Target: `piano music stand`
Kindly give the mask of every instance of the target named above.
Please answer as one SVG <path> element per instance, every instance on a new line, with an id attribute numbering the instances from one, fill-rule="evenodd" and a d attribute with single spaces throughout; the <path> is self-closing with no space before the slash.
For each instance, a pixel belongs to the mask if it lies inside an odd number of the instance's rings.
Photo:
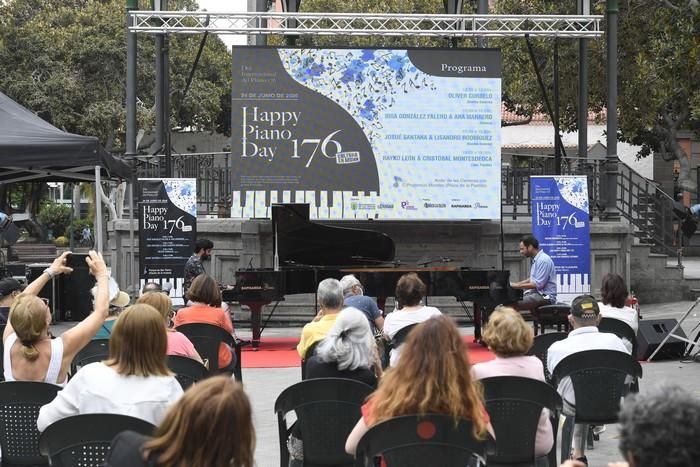
<path id="1" fill-rule="evenodd" d="M 697 306 L 700 302 L 700 298 L 699 296 L 678 322 L 668 333 L 647 360 L 647 362 L 652 361 L 653 357 L 657 354 L 668 340 L 672 337 L 687 343 L 689 346 L 684 354 L 689 355 L 694 348 L 699 343 L 683 336 L 674 334 L 674 331 L 680 327 L 683 322 Z M 698 326 L 696 326 L 693 330 L 694 331 Z M 690 335 L 692 336 L 692 330 Z M 698 350 L 697 354 L 700 350 Z"/>

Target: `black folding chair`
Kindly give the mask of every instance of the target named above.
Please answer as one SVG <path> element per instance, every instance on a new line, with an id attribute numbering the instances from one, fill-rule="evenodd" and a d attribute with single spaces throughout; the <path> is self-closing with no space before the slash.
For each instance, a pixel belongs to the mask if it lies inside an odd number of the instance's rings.
<path id="1" fill-rule="evenodd" d="M 113 414 L 83 414 L 69 417 L 59 420 L 48 426 L 39 438 L 39 446 L 41 453 L 49 457 L 51 467 L 101 467 L 105 461 L 113 438 L 119 433 L 126 430 L 131 430 L 144 435 L 151 435 L 156 427 L 150 423 L 135 417 Z"/>
<path id="2" fill-rule="evenodd" d="M 167 362 L 169 368 L 175 375 L 183 390 L 187 390 L 192 384 L 209 376 L 209 371 L 203 364 L 189 357 L 168 355 Z"/>
<path id="3" fill-rule="evenodd" d="M 109 339 L 96 339 L 91 341 L 77 353 L 72 362 L 70 372 L 72 377 L 82 366 L 105 360 L 109 358 Z"/>
<path id="4" fill-rule="evenodd" d="M 224 329 L 216 325 L 201 323 L 190 323 L 181 325 L 176 327 L 177 331 L 183 333 L 192 343 L 200 355 L 204 359 L 208 359 L 209 371 L 210 374 L 215 374 L 219 372 L 218 361 L 218 353 L 220 343 L 228 344 L 234 350 L 236 357 L 236 362 L 233 373 L 237 381 L 242 382 L 241 357 L 241 344 L 230 334 Z"/>
<path id="5" fill-rule="evenodd" d="M 543 408 L 549 409 L 550 415 L 550 422 L 555 421 L 552 425 L 553 429 L 554 443 L 549 455 L 549 466 L 556 466 L 556 438 L 558 417 L 562 407 L 562 400 L 554 388 L 545 382 L 529 378 L 513 376 L 501 376 L 482 379 L 486 406 L 496 437 L 496 449 L 494 454 L 488 457 L 488 466 L 535 466 L 534 450 L 539 421 Z"/>
<path id="6" fill-rule="evenodd" d="M 405 341 L 410 333 L 419 323 L 415 323 L 406 326 L 397 331 L 393 337 L 389 340 L 385 347 L 385 356 L 386 360 L 382 364 L 385 368 L 389 366 L 390 356 L 391 351 L 399 348 Z"/>
<path id="7" fill-rule="evenodd" d="M 360 409 L 369 394 L 373 392 L 373 388 L 359 381 L 339 378 L 319 378 L 302 381 L 287 388 L 278 396 L 274 406 L 278 421 L 280 460 L 280 467 L 288 467 L 289 459 L 287 440 L 292 430 L 287 425 L 286 415 L 292 411 L 296 412 L 298 431 L 303 441 L 304 467 L 325 466 L 353 466 L 353 458 L 346 453 L 344 448 L 346 439 L 362 415 Z"/>
<path id="8" fill-rule="evenodd" d="M 373 426 L 359 441 L 356 453 L 355 467 L 373 467 L 377 459 L 380 455 L 387 467 L 423 467 L 428 466 L 453 467 L 464 467 L 474 460 L 474 456 L 483 459 L 493 450 L 493 440 L 480 441 L 474 438 L 472 422 L 464 420 L 455 420 L 453 416 L 430 414 L 425 416 L 415 415 L 402 416 L 390 419 Z"/>
<path id="9" fill-rule="evenodd" d="M 568 334 L 563 332 L 555 332 L 553 333 L 548 333 L 535 336 L 532 347 L 528 350 L 527 355 L 532 356 L 536 356 L 543 364 L 545 376 L 545 379 L 548 383 L 551 382 L 551 376 L 547 367 L 547 355 L 549 347 L 555 342 L 567 338 Z"/>
<path id="10" fill-rule="evenodd" d="M 598 328 L 600 332 L 605 332 L 612 333 L 623 339 L 623 338 L 629 341 L 632 345 L 632 356 L 636 358 L 637 354 L 637 336 L 635 331 L 628 324 L 621 320 L 613 318 L 609 318 L 603 317 L 598 324 Z"/>
<path id="11" fill-rule="evenodd" d="M 48 465 L 48 459 L 39 452 L 39 432 L 37 428 L 37 420 L 40 408 L 53 400 L 61 387 L 49 383 L 37 382 L 12 381 L 0 383 L 0 448 L 2 452 L 2 466 L 6 467 L 18 465 Z"/>
<path id="12" fill-rule="evenodd" d="M 568 316 L 570 312 L 570 305 L 563 303 L 555 303 L 557 304 L 542 305 L 532 310 L 534 331 L 535 336 L 539 335 L 539 331 L 544 334 L 547 326 L 557 326 L 557 331 L 561 332 L 563 327 L 565 332 L 570 331 L 570 324 L 568 320 Z"/>
<path id="13" fill-rule="evenodd" d="M 625 382 L 627 375 L 641 380 L 642 374 L 641 365 L 631 356 L 625 352 L 609 350 L 590 350 L 575 353 L 561 360 L 554 369 L 552 376 L 552 382 L 555 387 L 567 376 L 571 378 L 575 399 L 575 415 L 567 415 L 562 431 L 561 442 L 561 460 L 568 459 L 572 440 L 574 424 L 599 425 L 617 423 L 621 400 L 628 392 Z"/>

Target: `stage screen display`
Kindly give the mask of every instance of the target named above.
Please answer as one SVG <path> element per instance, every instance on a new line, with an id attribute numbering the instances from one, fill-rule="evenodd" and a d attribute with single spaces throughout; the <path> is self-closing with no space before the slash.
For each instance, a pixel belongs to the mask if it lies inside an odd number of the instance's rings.
<path id="1" fill-rule="evenodd" d="M 252 47 L 233 47 L 232 121 L 233 217 L 250 218 L 270 217 L 270 204 L 281 202 L 310 203 L 311 219 L 442 220 L 499 219 L 501 206 L 501 161 L 500 157 L 501 51 L 491 49 L 336 49 Z"/>

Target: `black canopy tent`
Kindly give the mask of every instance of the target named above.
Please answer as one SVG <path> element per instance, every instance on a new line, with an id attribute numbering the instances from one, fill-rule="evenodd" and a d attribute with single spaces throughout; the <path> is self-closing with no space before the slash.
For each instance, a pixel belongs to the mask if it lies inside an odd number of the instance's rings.
<path id="1" fill-rule="evenodd" d="M 5 183 L 32 181 L 83 181 L 99 183 L 102 179 L 127 180 L 131 178 L 131 169 L 129 165 L 105 151 L 100 144 L 97 138 L 67 133 L 53 126 L 0 92 L 0 184 Z M 101 233 L 102 227 L 101 222 L 96 222 L 97 251 L 102 251 Z M 96 219 L 101 219 L 100 190 L 96 190 Z"/>

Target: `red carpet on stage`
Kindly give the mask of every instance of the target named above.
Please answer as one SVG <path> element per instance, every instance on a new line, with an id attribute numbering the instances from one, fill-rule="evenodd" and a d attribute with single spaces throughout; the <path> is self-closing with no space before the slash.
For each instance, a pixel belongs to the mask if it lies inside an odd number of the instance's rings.
<path id="1" fill-rule="evenodd" d="M 296 346 L 299 342 L 299 338 L 273 337 L 266 337 L 261 339 L 261 343 L 257 350 L 253 349 L 251 346 L 247 346 L 242 349 L 241 363 L 243 368 L 275 368 L 300 367 L 300 358 L 296 350 Z M 495 357 L 488 349 L 472 342 L 473 336 L 464 336 L 464 339 L 467 344 L 469 356 L 472 363 L 477 363 L 491 360 Z"/>

